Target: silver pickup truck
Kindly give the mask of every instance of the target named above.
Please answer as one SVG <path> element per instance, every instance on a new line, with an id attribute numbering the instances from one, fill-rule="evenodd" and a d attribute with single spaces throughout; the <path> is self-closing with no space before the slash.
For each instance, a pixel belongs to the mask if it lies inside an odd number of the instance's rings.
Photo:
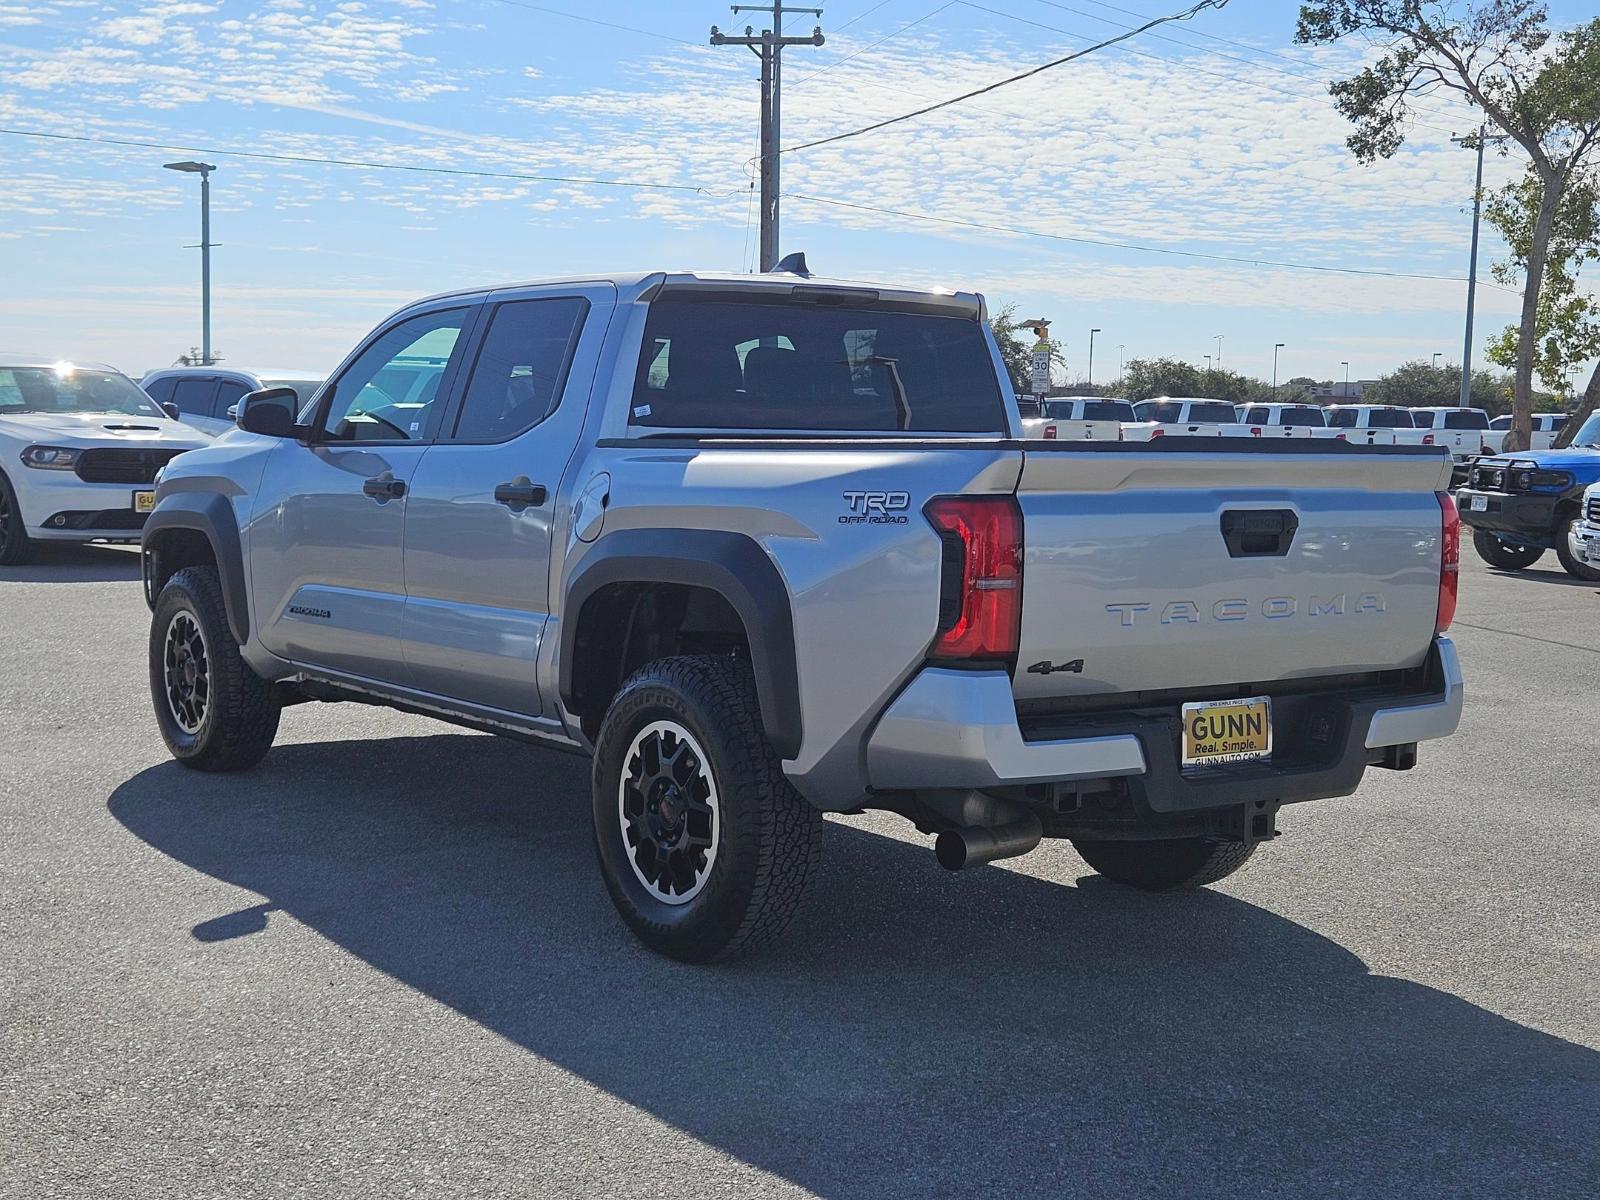
<path id="1" fill-rule="evenodd" d="M 804 274 L 733 276 L 655 273 L 470 290 L 420 301 L 382 323 L 303 407 L 284 389 L 250 393 L 233 432 L 167 466 L 142 541 L 154 715 L 173 756 L 197 770 L 247 769 L 268 753 L 284 706 L 312 700 L 375 703 L 593 755 L 593 829 L 603 878 L 623 918 L 650 948 L 694 962 L 751 950 L 784 928 L 818 862 L 822 813 L 888 810 L 933 836 L 937 861 L 952 869 L 1028 852 L 1043 838 L 1067 838 L 1101 875 L 1150 890 L 1191 887 L 1222 879 L 1273 836 L 1281 804 L 1351 794 L 1369 766 L 1410 769 L 1419 743 L 1457 728 L 1463 685 L 1450 639 L 1460 544 L 1447 455 L 1437 448 L 1168 437 L 1150 443 L 1027 441 L 979 296 L 818 281 Z"/>

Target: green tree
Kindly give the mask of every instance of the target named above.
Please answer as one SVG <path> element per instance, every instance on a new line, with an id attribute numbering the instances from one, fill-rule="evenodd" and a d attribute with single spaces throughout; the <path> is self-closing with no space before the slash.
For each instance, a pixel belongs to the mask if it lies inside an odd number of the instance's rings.
<path id="1" fill-rule="evenodd" d="M 1158 396 L 1178 396 L 1225 400 L 1234 404 L 1271 401 L 1272 395 L 1271 384 L 1230 371 L 1216 368 L 1202 369 L 1177 358 L 1132 359 L 1126 363 L 1121 377 L 1105 388 L 1106 394 L 1137 401 Z"/>
<path id="2" fill-rule="evenodd" d="M 1580 289 L 1579 278 L 1586 264 L 1600 258 L 1600 181 L 1594 171 L 1569 187 L 1556 214 L 1550 245 L 1546 277 L 1536 315 L 1535 369 L 1543 379 L 1564 385 L 1571 371 L 1600 354 L 1600 300 Z M 1501 231 L 1510 249 L 1509 259 L 1495 264 L 1495 277 L 1512 285 L 1525 270 L 1527 250 L 1537 212 L 1540 190 L 1537 179 L 1527 174 L 1498 192 L 1485 210 L 1491 222 Z M 1514 365 L 1519 329 L 1509 325 L 1489 349 L 1490 359 L 1504 366 Z M 1569 428 L 1574 432 L 1593 408 L 1599 389 L 1590 385 Z"/>
<path id="3" fill-rule="evenodd" d="M 1530 441 L 1539 303 L 1556 216 L 1567 189 L 1600 154 L 1600 17 L 1562 33 L 1551 42 L 1546 5 L 1537 0 L 1312 0 L 1301 5 L 1296 37 L 1300 43 L 1322 45 L 1352 36 L 1377 47 L 1379 57 L 1354 75 L 1329 86 L 1337 108 L 1356 126 L 1346 143 L 1362 163 L 1391 156 L 1403 142 L 1417 100 L 1439 93 L 1452 93 L 1479 108 L 1487 122 L 1512 139 L 1527 156 L 1538 195 L 1524 257 L 1524 285 L 1514 373 L 1514 425 L 1506 440 L 1507 449 L 1525 449 Z"/>
<path id="4" fill-rule="evenodd" d="M 1362 403 L 1423 407 L 1452 406 L 1460 404 L 1460 364 L 1435 366 L 1428 360 L 1415 360 L 1404 364 L 1366 387 L 1362 395 Z M 1492 415 L 1500 415 L 1508 409 L 1511 394 L 1509 377 L 1482 370 L 1473 372 L 1471 387 L 1471 406 L 1483 408 Z"/>

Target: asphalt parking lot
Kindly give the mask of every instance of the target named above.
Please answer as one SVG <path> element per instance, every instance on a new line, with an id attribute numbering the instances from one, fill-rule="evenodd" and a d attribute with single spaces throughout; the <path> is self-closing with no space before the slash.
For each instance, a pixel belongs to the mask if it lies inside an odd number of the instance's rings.
<path id="1" fill-rule="evenodd" d="M 275 752 L 245 776 L 199 776 L 169 762 L 149 714 L 144 672 L 146 622 L 132 553 L 105 548 L 62 552 L 0 574 L 0 1191 L 5 1197 L 376 1196 L 1225 1196 L 1592 1197 L 1600 1191 L 1600 754 L 1600 595 L 1546 562 L 1519 578 L 1492 573 L 1467 551 L 1457 631 L 1470 693 L 1462 731 L 1405 774 L 1373 771 L 1357 797 L 1287 809 L 1281 838 L 1240 874 L 1201 894 L 1151 898 L 1099 881 L 1063 842 L 1010 863 L 947 876 L 924 843 L 891 817 L 830 823 L 823 876 L 784 943 L 732 967 L 690 968 L 652 957 L 615 917 L 592 861 L 585 762 L 383 710 L 312 704 L 288 710 Z"/>

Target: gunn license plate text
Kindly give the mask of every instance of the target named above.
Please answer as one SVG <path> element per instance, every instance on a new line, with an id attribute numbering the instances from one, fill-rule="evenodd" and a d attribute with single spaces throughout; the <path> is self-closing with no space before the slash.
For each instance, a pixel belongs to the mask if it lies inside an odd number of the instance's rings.
<path id="1" fill-rule="evenodd" d="M 1182 765 L 1188 767 L 1240 762 L 1269 758 L 1272 750 L 1271 712 L 1270 697 L 1256 697 L 1231 701 L 1187 703 L 1182 707 L 1183 741 Z"/>

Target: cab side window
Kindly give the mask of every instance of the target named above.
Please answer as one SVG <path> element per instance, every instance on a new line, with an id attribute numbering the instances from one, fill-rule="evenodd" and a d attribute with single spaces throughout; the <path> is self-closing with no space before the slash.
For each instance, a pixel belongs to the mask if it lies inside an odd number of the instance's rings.
<path id="1" fill-rule="evenodd" d="M 458 308 L 421 314 L 396 324 L 375 338 L 328 389 L 325 414 L 320 424 L 320 440 L 339 442 L 426 440 L 433 435 L 440 412 L 439 389 L 472 309 Z"/>
<path id="2" fill-rule="evenodd" d="M 557 407 L 588 302 L 579 297 L 561 297 L 505 302 L 495 307 L 468 383 L 454 433 L 455 440 L 500 442 L 517 436 L 543 421 Z"/>

